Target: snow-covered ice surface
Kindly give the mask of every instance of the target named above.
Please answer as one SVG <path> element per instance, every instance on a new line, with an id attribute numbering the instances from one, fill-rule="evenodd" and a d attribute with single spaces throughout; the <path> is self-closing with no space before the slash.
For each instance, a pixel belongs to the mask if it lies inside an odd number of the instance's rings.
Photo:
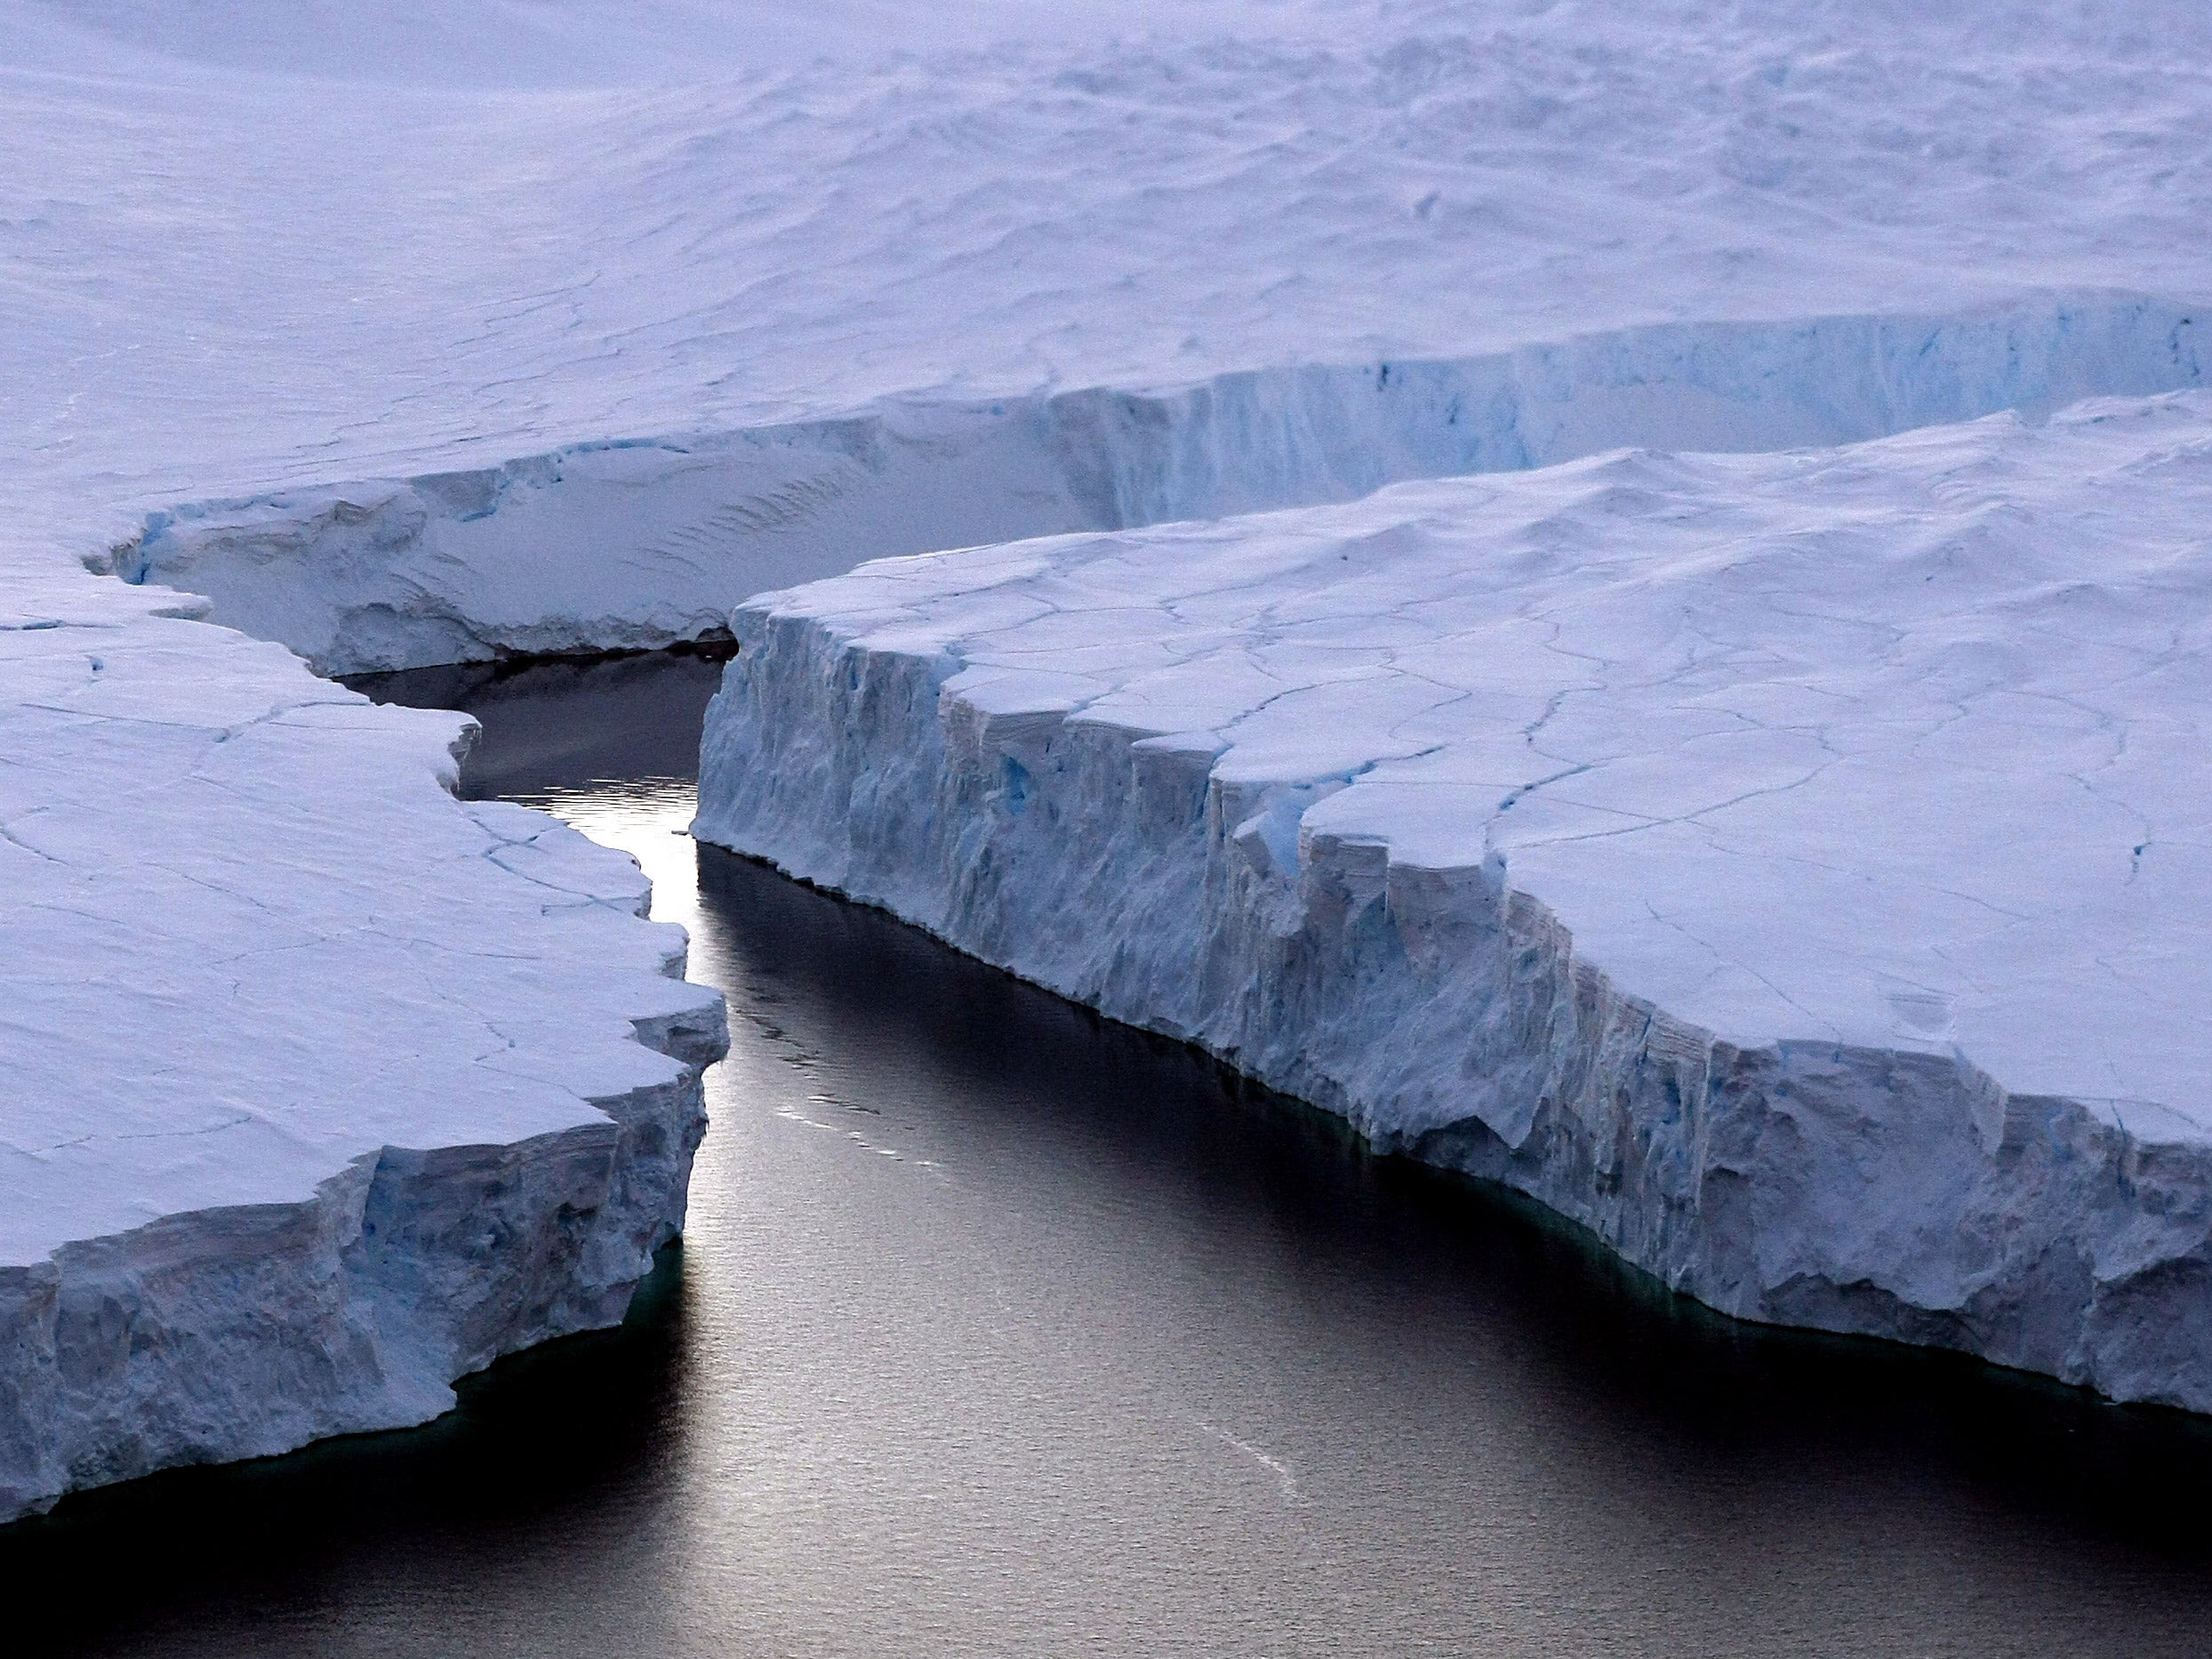
<path id="1" fill-rule="evenodd" d="M 2212 164 L 2212 19 L 2192 4 L 1907 6 L 1487 4 L 1348 0 L 1188 6 L 934 5 L 919 37 L 901 6 L 733 6 L 724 28 L 685 28 L 681 5 L 363 6 L 342 29 L 269 4 L 174 9 L 85 4 L 19 7 L 4 28 L 116 69 L 112 77 L 9 76 L 7 416 L 42 484 L 80 483 L 124 574 L 212 595 L 216 614 L 346 670 L 599 643 L 651 644 L 714 629 L 733 597 L 849 567 L 858 557 L 1358 494 L 1391 479 L 1570 458 L 1623 444 L 1732 450 L 1857 438 L 2016 405 L 2195 383 Z M 348 57 L 363 84 L 237 72 L 238 61 L 319 68 L 349 28 L 387 43 Z M 405 67 L 427 57 L 509 90 L 437 87 Z M 474 20 L 472 52 L 417 26 L 425 9 Z M 87 46 L 81 31 L 121 12 L 156 20 Z M 183 32 L 191 58 L 143 56 Z"/>
<path id="2" fill-rule="evenodd" d="M 318 1435 L 422 1422 L 452 1405 L 451 1380 L 529 1342 L 619 1319 L 654 1249 L 680 1228 L 692 1154 L 704 1124 L 699 1072 L 725 1043 L 719 996 L 682 981 L 683 931 L 642 920 L 647 886 L 633 862 L 533 813 L 450 797 L 461 717 L 397 715 L 314 678 L 284 649 L 172 617 L 178 598 L 70 578 L 0 588 L 0 1022 L 7 1060 L 0 1102 L 0 1519 L 82 1487 L 178 1463 L 284 1451 Z"/>
<path id="3" fill-rule="evenodd" d="M 2009 415 L 1844 449 L 1735 458 L 1618 453 L 1539 472 L 1396 486 L 1357 504 L 889 560 L 745 606 L 738 656 L 708 717 L 698 833 L 895 910 L 975 953 L 1115 1015 L 1198 1041 L 1272 1085 L 1341 1111 L 1378 1143 L 1514 1183 L 1675 1286 L 1740 1316 L 1952 1344 L 2127 1398 L 2212 1408 L 2212 976 L 2196 923 L 2212 910 L 2212 812 L 2202 789 L 2212 685 L 2212 395 L 2081 405 L 2039 429 Z"/>
<path id="4" fill-rule="evenodd" d="M 2042 0 L 1952 8 L 1327 0 L 1160 4 L 611 0 L 158 4 L 150 0 L 24 0 L 0 18 L 0 947 L 8 976 L 0 1230 L 12 1249 L 0 1427 L 0 1511 L 163 1461 L 244 1453 L 432 1409 L 451 1372 L 539 1331 L 605 1316 L 639 1246 L 671 1223 L 680 1180 L 623 1212 L 597 1266 L 559 1269 L 542 1204 L 507 1232 L 439 1235 L 459 1254 L 509 1238 L 547 1272 L 490 1314 L 424 1334 L 451 1289 L 374 1279 L 366 1222 L 386 1146 L 556 1149 L 616 1133 L 590 1102 L 683 1084 L 696 1044 L 663 1061 L 623 1034 L 702 1009 L 656 971 L 669 950 L 606 896 L 635 879 L 576 843 L 456 804 L 439 785 L 450 729 L 369 709 L 222 623 L 293 646 L 325 671 L 699 637 L 746 596 L 891 553 L 1357 497 L 1391 481 L 1572 461 L 1621 446 L 1756 452 L 2200 383 L 2212 164 L 2212 17 L 2182 0 L 2112 8 Z M 228 1228 L 284 1218 L 292 1290 L 214 1298 L 186 1269 L 240 1259 Z M 239 1327 L 247 1304 L 299 1310 Z"/>

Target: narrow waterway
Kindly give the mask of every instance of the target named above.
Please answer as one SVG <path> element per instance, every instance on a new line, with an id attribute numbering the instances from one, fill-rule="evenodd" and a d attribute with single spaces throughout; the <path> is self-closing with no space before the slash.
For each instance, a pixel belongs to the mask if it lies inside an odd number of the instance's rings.
<path id="1" fill-rule="evenodd" d="M 553 1344 L 464 1384 L 461 1409 L 426 1430 L 349 1441 L 243 1468 L 186 1471 L 70 1500 L 47 1519 L 0 1531 L 0 1636 L 52 1623 L 74 1633 L 61 1651 L 126 1655 L 2200 1655 L 2212 1650 L 2212 1430 L 2172 1414 L 2119 1409 L 1953 1358 L 1740 1328 L 1680 1306 L 1511 1199 L 1366 1152 L 1329 1120 L 1249 1090 L 1192 1052 L 1100 1021 L 900 926 L 685 838 L 701 709 L 720 670 L 694 657 L 395 676 L 375 695 L 472 709 L 486 726 L 464 787 L 544 805 L 638 857 L 656 884 L 655 914 L 692 929 L 692 974 L 730 997 L 733 1051 L 713 1072 L 686 1241 L 669 1253 L 623 1330 Z"/>

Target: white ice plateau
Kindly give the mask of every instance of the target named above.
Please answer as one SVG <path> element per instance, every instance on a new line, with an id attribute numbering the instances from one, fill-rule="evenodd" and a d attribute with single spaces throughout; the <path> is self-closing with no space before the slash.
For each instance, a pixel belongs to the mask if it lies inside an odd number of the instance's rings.
<path id="1" fill-rule="evenodd" d="M 1520 1184 L 1682 1288 L 1737 1313 L 1952 1343 L 2128 1397 L 2212 1407 L 2198 894 L 2208 300 L 2212 288 L 2212 14 L 2186 1 L 1980 0 L 1956 8 L 1698 0 L 20 0 L 0 24 L 0 1519 L 104 1479 L 433 1415 L 456 1376 L 536 1337 L 616 1318 L 653 1246 L 675 1230 L 718 1015 L 626 862 L 538 817 L 453 797 L 457 719 L 375 709 L 321 674 L 737 634 L 746 645 L 715 716 L 701 830 L 862 895 L 1126 1019 L 1185 1033 L 1412 1151 Z"/>

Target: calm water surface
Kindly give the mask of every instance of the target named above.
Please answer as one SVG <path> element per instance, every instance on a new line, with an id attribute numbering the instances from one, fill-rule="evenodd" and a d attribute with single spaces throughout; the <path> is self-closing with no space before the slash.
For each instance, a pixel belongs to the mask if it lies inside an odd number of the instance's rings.
<path id="1" fill-rule="evenodd" d="M 685 839 L 700 710 L 719 669 L 693 658 L 397 677 L 379 695 L 471 708 L 487 727 L 466 787 L 544 805 L 639 858 L 656 882 L 656 914 L 693 930 L 692 974 L 729 993 L 734 1050 L 707 1079 L 713 1126 L 698 1161 L 686 1241 L 668 1254 L 623 1330 L 555 1343 L 463 1385 L 461 1409 L 426 1430 L 349 1441 L 243 1468 L 182 1472 L 68 1501 L 50 1518 L 0 1532 L 0 1653 L 48 1620 L 74 1632 L 53 1651 L 145 1655 L 2130 1655 L 2212 1653 L 2212 1433 L 2174 1415 L 2119 1410 L 1950 1358 L 1735 1328 L 1672 1302 L 1508 1199 L 1365 1151 L 1324 1119 L 1243 1088 L 1192 1053 L 1098 1021 L 899 926 Z"/>

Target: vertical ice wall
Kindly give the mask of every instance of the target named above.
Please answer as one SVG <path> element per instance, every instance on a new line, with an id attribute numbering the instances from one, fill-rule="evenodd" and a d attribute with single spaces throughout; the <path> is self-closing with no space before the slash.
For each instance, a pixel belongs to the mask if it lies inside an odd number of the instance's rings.
<path id="1" fill-rule="evenodd" d="M 451 1406 L 453 1380 L 533 1342 L 619 1321 L 654 1251 L 681 1228 L 692 1155 L 704 1126 L 700 1073 L 725 1045 L 719 994 L 683 981 L 684 934 L 644 919 L 648 887 L 633 862 L 538 813 L 451 794 L 466 717 L 384 709 L 315 678 L 285 650 L 193 621 L 175 596 L 61 573 L 0 592 L 0 1521 L 46 1505 L 65 1492 L 181 1463 L 270 1455 L 324 1435 L 417 1424 Z"/>
<path id="2" fill-rule="evenodd" d="M 1839 452 L 1737 459 L 1623 454 L 1511 479 L 1403 486 L 1354 505 L 890 560 L 740 607 L 737 656 L 709 714 L 696 834 L 896 913 L 974 954 L 1118 1018 L 1197 1042 L 1266 1083 L 1342 1114 L 1381 1145 L 1520 1188 L 1678 1289 L 1743 1318 L 1951 1346 L 2130 1399 L 2212 1409 L 2212 1134 L 2203 1103 L 2205 967 L 2188 942 L 2212 892 L 2196 789 L 2207 685 L 2203 525 L 2212 498 L 2208 409 L 2200 397 L 2090 407 L 2038 430 L 2005 419 Z"/>
<path id="3" fill-rule="evenodd" d="M 211 596 L 216 619 L 291 645 L 326 673 L 358 672 L 530 652 L 651 647 L 719 633 L 738 598 L 846 570 L 864 557 L 1356 498 L 1393 481 L 1525 469 L 1628 445 L 1743 453 L 1852 441 L 2014 409 L 2036 413 L 2088 395 L 2173 390 L 2205 383 L 2204 334 L 2193 305 L 2149 297 L 2052 296 L 1959 317 L 1856 316 L 1782 323 L 1653 326 L 1469 359 L 1290 366 L 1231 373 L 1166 392 L 1097 389 L 965 404 L 899 402 L 833 420 L 688 437 L 582 445 L 488 469 L 286 492 L 157 513 L 113 561 L 124 578 Z"/>

